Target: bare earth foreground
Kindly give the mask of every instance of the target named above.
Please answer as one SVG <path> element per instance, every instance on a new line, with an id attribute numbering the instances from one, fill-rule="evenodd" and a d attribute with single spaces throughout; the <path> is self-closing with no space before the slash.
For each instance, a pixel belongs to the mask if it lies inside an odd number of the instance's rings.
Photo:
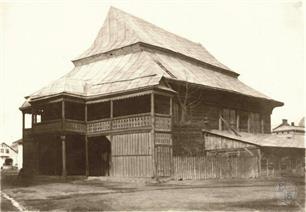
<path id="1" fill-rule="evenodd" d="M 170 181 L 161 183 L 157 183 L 152 180 L 129 180 L 102 178 L 76 179 L 61 180 L 59 179 L 41 178 L 27 186 L 23 186 L 17 183 L 13 176 L 2 176 L 2 192 L 3 192 L 14 199 L 28 210 L 38 210 L 42 211 L 51 210 L 61 210 L 84 211 L 93 210 L 97 211 L 110 210 L 186 210 L 199 210 L 203 211 L 216 210 L 225 210 L 229 211 L 237 210 L 244 211 L 248 210 L 289 211 L 304 211 L 305 195 L 305 186 L 304 179 L 291 179 L 283 178 L 271 180 L 259 179 L 254 180 L 198 181 Z M 2 198 L 1 207 L 2 211 L 9 211 L 14 209 L 8 201 Z"/>

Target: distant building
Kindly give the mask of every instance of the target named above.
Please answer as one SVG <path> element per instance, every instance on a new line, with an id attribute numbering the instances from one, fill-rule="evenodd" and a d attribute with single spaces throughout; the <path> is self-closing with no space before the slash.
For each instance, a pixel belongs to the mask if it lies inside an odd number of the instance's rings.
<path id="1" fill-rule="evenodd" d="M 0 163 L 1 167 L 3 166 L 6 160 L 11 162 L 9 162 L 9 163 L 14 166 L 17 166 L 17 152 L 11 147 L 5 143 L 2 143 L 0 149 Z M 12 160 L 9 160 L 10 159 Z"/>
<path id="2" fill-rule="evenodd" d="M 20 139 L 12 143 L 11 147 L 17 152 L 17 165 L 18 169 L 21 169 L 23 166 L 23 150 L 22 139 Z"/>
<path id="3" fill-rule="evenodd" d="M 291 124 L 289 124 L 287 119 L 283 119 L 281 124 L 273 129 L 272 133 L 274 134 L 281 135 L 288 135 L 305 134 L 305 129 L 304 120 L 304 116 L 300 121 L 298 125 L 295 125 L 294 122 L 291 122 Z"/>

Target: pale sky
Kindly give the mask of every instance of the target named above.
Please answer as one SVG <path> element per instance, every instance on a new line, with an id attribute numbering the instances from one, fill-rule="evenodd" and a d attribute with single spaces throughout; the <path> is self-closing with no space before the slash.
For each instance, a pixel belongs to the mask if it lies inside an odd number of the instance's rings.
<path id="1" fill-rule="evenodd" d="M 240 74 L 239 79 L 250 86 L 277 100 L 284 102 L 285 106 L 274 109 L 272 116 L 272 126 L 278 125 L 284 117 L 297 123 L 305 113 L 305 97 L 304 36 L 305 2 L 299 1 L 230 1 L 224 0 L 202 1 L 135 1 L 130 0 L 120 1 L 5 1 L 0 1 L 0 81 L 1 85 L 0 136 L 0 142 L 10 143 L 21 138 L 21 113 L 18 109 L 24 101 L 24 97 L 38 90 L 48 83 L 65 74 L 73 68 L 71 60 L 83 52 L 90 46 L 102 25 L 110 6 L 116 7 L 190 40 L 201 43 L 221 62 Z"/>

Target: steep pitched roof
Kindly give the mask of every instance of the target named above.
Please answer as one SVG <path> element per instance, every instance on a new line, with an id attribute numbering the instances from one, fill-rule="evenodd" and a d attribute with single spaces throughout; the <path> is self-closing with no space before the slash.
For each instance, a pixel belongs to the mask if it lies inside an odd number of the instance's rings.
<path id="1" fill-rule="evenodd" d="M 89 49 L 79 56 L 76 60 L 107 52 L 111 50 L 116 49 L 140 42 L 163 48 L 188 56 L 206 63 L 229 71 L 230 69 L 218 61 L 201 45 L 169 32 L 152 24 L 113 7 L 111 7 L 103 25 L 94 42 Z"/>
<path id="2" fill-rule="evenodd" d="M 107 95 L 150 87 L 159 86 L 163 78 L 188 82 L 206 87 L 263 99 L 276 102 L 276 101 L 242 83 L 233 72 L 219 62 L 200 45 L 166 31 L 140 19 L 114 8 L 111 8 L 102 28 L 92 46 L 86 51 L 76 60 L 74 69 L 64 76 L 32 94 L 24 106 L 27 106 L 29 102 L 34 99 L 46 98 L 63 93 L 71 94 L 83 97 L 93 97 Z M 163 48 L 161 49 L 152 49 L 142 45 L 144 43 Z M 210 66 L 218 67 L 226 72 L 218 71 Z M 197 61 L 201 61 L 211 66 L 201 64 Z M 171 50 L 171 53 L 164 51 L 166 49 Z M 185 56 L 196 60 L 189 60 Z M 163 88 L 171 91 L 171 88 Z M 232 73 L 227 75 L 225 72 Z"/>

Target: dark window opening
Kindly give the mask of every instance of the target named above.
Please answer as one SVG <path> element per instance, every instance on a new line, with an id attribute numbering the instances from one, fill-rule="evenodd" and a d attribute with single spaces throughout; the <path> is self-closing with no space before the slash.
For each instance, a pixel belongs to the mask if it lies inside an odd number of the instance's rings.
<path id="1" fill-rule="evenodd" d="M 248 113 L 244 111 L 240 111 L 239 114 L 239 130 L 243 132 L 248 132 Z"/>
<path id="2" fill-rule="evenodd" d="M 150 95 L 143 95 L 145 96 L 132 97 L 132 98 L 117 100 L 113 102 L 113 107 L 114 117 L 130 115 L 145 113 L 149 113 L 151 109 L 151 100 Z"/>
<path id="3" fill-rule="evenodd" d="M 92 104 L 89 104 L 87 107 L 88 115 L 87 113 L 88 118 L 87 116 L 88 121 L 97 120 L 101 119 L 110 118 L 110 102 L 108 101 L 109 102 L 104 102 Z"/>
<path id="4" fill-rule="evenodd" d="M 223 109 L 222 114 L 223 119 L 228 123 L 226 124 L 225 124 L 223 120 L 222 125 L 222 129 L 224 129 L 228 130 L 228 127 L 227 124 L 232 127 L 232 128 L 236 129 L 236 112 L 235 110 L 227 109 Z"/>
<path id="5" fill-rule="evenodd" d="M 154 107 L 155 113 L 164 114 L 168 114 L 166 115 L 170 114 L 170 97 L 161 95 L 154 95 L 155 99 L 154 103 L 155 103 Z"/>
<path id="6" fill-rule="evenodd" d="M 42 122 L 52 120 L 61 119 L 61 113 L 62 109 L 61 106 L 61 102 L 57 103 L 54 103 L 48 104 L 43 107 L 40 112 L 41 112 L 41 120 Z"/>
<path id="7" fill-rule="evenodd" d="M 85 118 L 85 108 L 84 104 L 77 103 L 73 102 L 65 102 L 65 118 L 67 119 L 78 120 L 83 121 Z"/>
<path id="8" fill-rule="evenodd" d="M 250 129 L 251 133 L 257 133 L 261 132 L 261 126 L 260 115 L 257 113 L 250 113 Z"/>

